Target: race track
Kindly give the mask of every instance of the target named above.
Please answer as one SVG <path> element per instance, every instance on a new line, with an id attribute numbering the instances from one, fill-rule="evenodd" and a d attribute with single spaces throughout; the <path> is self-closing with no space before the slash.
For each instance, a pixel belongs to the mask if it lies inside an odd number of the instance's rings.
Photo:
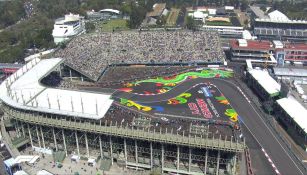
<path id="1" fill-rule="evenodd" d="M 241 118 L 243 123 L 249 132 L 260 146 L 260 147 L 264 148 L 277 168 L 281 174 L 286 175 L 302 175 L 307 174 L 301 165 L 292 156 L 287 150 L 285 144 L 277 138 L 277 137 L 273 132 L 267 125 L 257 110 L 248 101 L 242 94 L 234 84 L 228 79 L 210 78 L 211 79 L 197 78 L 195 79 L 187 80 L 180 84 L 175 87 L 166 93 L 154 95 L 147 95 L 147 96 L 130 93 L 126 92 L 118 91 L 112 94 L 113 98 L 124 98 L 132 100 L 138 102 L 143 103 L 147 103 L 160 101 L 164 101 L 171 98 L 175 97 L 180 94 L 189 90 L 198 84 L 206 82 L 210 82 L 217 86 L 219 89 L 230 102 L 233 107 L 238 113 Z M 257 174 L 263 174 L 263 173 L 260 169 Z M 269 164 L 265 163 L 259 165 L 266 166 Z M 264 174 L 272 174 L 270 171 Z M 258 165 L 257 162 L 254 162 L 255 165 Z M 268 167 L 263 168 L 268 170 Z M 246 143 L 249 145 L 250 143 Z"/>

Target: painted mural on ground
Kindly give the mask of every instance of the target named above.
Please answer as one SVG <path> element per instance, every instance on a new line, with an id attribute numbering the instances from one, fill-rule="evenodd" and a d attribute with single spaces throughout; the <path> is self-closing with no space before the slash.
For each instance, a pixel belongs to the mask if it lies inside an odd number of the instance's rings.
<path id="1" fill-rule="evenodd" d="M 229 101 L 215 85 L 209 82 L 205 82 L 198 85 L 188 91 L 181 94 L 173 98 L 167 100 L 148 103 L 137 102 L 122 98 L 118 101 L 123 105 L 133 108 L 133 109 L 151 113 L 152 114 L 163 115 L 184 116 L 188 116 L 196 119 L 201 118 L 207 120 L 219 120 L 231 122 L 238 122 L 239 115 L 232 107 Z M 146 98 L 146 96 L 143 97 Z"/>
<path id="2" fill-rule="evenodd" d="M 125 86 L 117 90 L 132 93 L 149 95 L 160 94 L 165 93 L 172 89 L 177 85 L 185 81 L 190 79 L 203 78 L 229 78 L 233 77 L 233 73 L 231 70 L 213 69 L 203 69 L 205 70 L 198 71 L 194 71 L 183 73 L 176 75 L 164 77 L 157 77 L 157 78 L 142 80 L 123 84 Z M 147 87 L 145 88 L 142 87 Z"/>

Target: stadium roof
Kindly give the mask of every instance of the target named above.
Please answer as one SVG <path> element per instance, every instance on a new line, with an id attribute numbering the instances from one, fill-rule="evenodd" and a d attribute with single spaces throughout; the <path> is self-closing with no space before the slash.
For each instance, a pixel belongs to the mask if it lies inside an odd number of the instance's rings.
<path id="1" fill-rule="evenodd" d="M 274 21 L 288 21 L 289 19 L 286 15 L 281 12 L 277 10 L 274 10 L 274 11 L 268 14 L 269 18 Z"/>
<path id="2" fill-rule="evenodd" d="M 272 78 L 266 70 L 252 69 L 251 68 L 248 72 L 253 76 L 255 80 L 257 80 L 260 85 L 264 88 L 266 92 L 272 96 L 275 96 L 279 94 L 281 86 Z"/>
<path id="3" fill-rule="evenodd" d="M 253 12 L 257 18 L 262 18 L 260 19 L 267 18 L 267 17 L 264 12 L 264 11 L 261 10 L 259 6 L 250 6 L 250 8 Z"/>
<path id="4" fill-rule="evenodd" d="M 290 76 L 303 77 L 307 77 L 307 70 L 305 69 L 298 69 L 288 68 L 284 68 L 274 67 L 273 70 L 274 70 L 274 74 L 277 76 Z"/>
<path id="5" fill-rule="evenodd" d="M 256 40 L 258 41 L 252 40 L 246 40 L 247 44 L 247 46 L 241 46 L 239 45 L 239 41 L 234 39 L 232 40 L 230 40 L 230 45 L 232 49 L 241 50 L 265 50 L 265 51 L 273 49 L 273 46 L 271 42 L 267 40 Z"/>
<path id="6" fill-rule="evenodd" d="M 104 9 L 100 10 L 100 13 L 103 12 L 109 12 L 113 13 L 120 14 L 120 11 L 119 10 L 111 9 Z"/>
<path id="7" fill-rule="evenodd" d="M 199 11 L 196 11 L 193 13 L 193 17 L 196 18 L 204 18 L 205 16 L 203 12 Z"/>
<path id="8" fill-rule="evenodd" d="M 0 99 L 6 104 L 20 109 L 36 111 L 56 114 L 95 119 L 99 119 L 103 117 L 113 102 L 110 98 L 110 95 L 80 91 L 67 90 L 50 88 L 45 87 L 40 84 L 40 80 L 46 76 L 63 62 L 62 58 L 57 58 L 42 60 L 35 58 L 13 74 L 0 85 Z"/>
<path id="9" fill-rule="evenodd" d="M 297 124 L 298 125 L 304 130 L 306 134 L 307 124 L 307 111 L 298 101 L 294 99 L 295 98 L 291 96 L 287 98 L 284 98 L 277 100 L 277 102 L 285 111 Z"/>

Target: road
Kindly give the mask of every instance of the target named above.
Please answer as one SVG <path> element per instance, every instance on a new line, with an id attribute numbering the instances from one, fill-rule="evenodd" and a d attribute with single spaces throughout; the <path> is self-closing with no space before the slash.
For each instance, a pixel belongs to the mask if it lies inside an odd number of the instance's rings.
<path id="1" fill-rule="evenodd" d="M 144 103 L 154 101 L 160 101 L 166 99 L 172 98 L 188 90 L 196 84 L 205 82 L 209 81 L 217 86 L 228 100 L 241 117 L 243 123 L 249 132 L 254 138 L 261 148 L 264 148 L 272 161 L 280 173 L 286 175 L 303 175 L 307 173 L 298 161 L 294 159 L 292 155 L 289 151 L 286 146 L 276 135 L 260 115 L 260 112 L 252 105 L 248 101 L 242 94 L 237 87 L 232 81 L 224 79 L 203 79 L 199 78 L 183 82 L 171 90 L 166 93 L 150 96 L 144 96 L 123 92 L 116 91 L 112 96 L 117 97 L 125 98 Z"/>

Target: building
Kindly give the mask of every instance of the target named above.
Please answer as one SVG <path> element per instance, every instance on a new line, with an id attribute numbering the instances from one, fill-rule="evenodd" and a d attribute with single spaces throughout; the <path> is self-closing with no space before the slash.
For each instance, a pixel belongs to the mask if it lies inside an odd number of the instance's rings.
<path id="1" fill-rule="evenodd" d="M 59 18 L 55 20 L 54 28 L 52 33 L 54 40 L 55 44 L 58 44 L 65 41 L 70 39 L 75 36 L 81 34 L 85 32 L 85 28 L 84 17 L 77 15 L 72 14 L 68 14 L 63 18 Z"/>
<path id="2" fill-rule="evenodd" d="M 277 63 L 273 55 L 274 48 L 272 43 L 269 41 L 254 40 L 236 39 L 238 40 L 232 39 L 234 40 L 230 40 L 230 50 L 231 54 L 230 59 L 234 61 L 245 61 L 249 59 L 255 62 L 266 62 L 266 61 L 272 64 L 273 64 Z"/>
<path id="3" fill-rule="evenodd" d="M 285 61 L 300 62 L 307 62 L 307 44 L 292 43 L 286 42 L 285 41 L 283 50 L 285 53 Z"/>
<path id="4" fill-rule="evenodd" d="M 307 40 L 307 21 L 303 20 L 295 20 L 289 19 L 286 15 L 281 12 L 277 10 L 271 12 L 267 14 L 258 7 L 256 6 L 250 6 L 251 16 L 251 24 L 253 29 L 254 35 L 258 37 L 258 39 L 267 40 L 278 40 L 298 42 L 306 42 Z"/>
<path id="5" fill-rule="evenodd" d="M 0 97 L 5 120 L 12 120 L 17 126 L 16 132 L 24 137 L 29 138 L 32 148 L 62 152 L 64 156 L 68 156 L 76 158 L 85 157 L 89 160 L 100 157 L 104 170 L 108 170 L 112 164 L 116 163 L 121 167 L 150 170 L 159 169 L 161 173 L 200 174 L 208 173 L 213 174 L 237 174 L 238 156 L 243 153 L 246 147 L 244 140 L 238 139 L 238 135 L 225 137 L 212 131 L 213 127 L 198 125 L 191 125 L 190 131 L 185 129 L 181 131 L 166 128 L 161 125 L 156 125 L 154 119 L 147 118 L 146 114 L 142 115 L 122 107 L 110 98 L 110 94 L 65 89 L 57 89 L 43 86 L 39 81 L 51 72 L 58 71 L 64 60 L 59 58 L 41 60 L 37 58 L 29 62 L 6 80 L 0 86 Z M 124 113 L 117 118 L 113 114 L 124 109 Z M 22 90 L 19 88 L 23 85 Z"/>
<path id="6" fill-rule="evenodd" d="M 306 118 L 307 114 L 307 110 L 292 96 L 288 96 L 290 97 L 283 98 L 276 101 L 277 103 L 275 108 L 275 112 L 277 119 L 297 144 L 301 146 L 306 152 L 307 150 L 307 132 L 306 134 L 307 125 Z"/>
<path id="7" fill-rule="evenodd" d="M 299 43 L 294 43 L 277 41 L 273 41 L 275 48 L 275 56 L 278 61 L 279 65 L 284 65 L 285 61 L 287 63 L 299 64 L 302 64 L 307 63 L 307 44 Z"/>
<path id="8" fill-rule="evenodd" d="M 158 20 L 163 16 L 166 16 L 167 15 L 169 11 L 166 7 L 166 3 L 157 3 L 153 5 L 153 10 L 147 13 L 143 23 L 142 26 L 145 26 L 156 25 Z"/>
<path id="9" fill-rule="evenodd" d="M 240 38 L 251 39 L 251 35 L 248 31 L 243 28 L 238 20 L 234 11 L 234 7 L 230 6 L 227 6 L 219 8 L 207 7 L 203 6 L 199 6 L 197 7 L 187 7 L 186 9 L 188 16 L 190 16 L 196 21 L 201 23 L 201 29 L 216 31 L 218 31 L 219 35 L 223 38 Z"/>
<path id="10" fill-rule="evenodd" d="M 251 69 L 247 71 L 246 76 L 247 83 L 257 94 L 261 99 L 263 101 L 272 101 L 279 98 L 280 93 L 280 88 L 281 88 L 280 84 L 277 83 L 275 79 L 274 80 L 266 70 L 256 69 Z"/>
<path id="11" fill-rule="evenodd" d="M 273 69 L 273 73 L 276 78 L 280 80 L 298 81 L 306 81 L 307 83 L 307 70 L 305 69 L 294 68 L 280 67 L 274 67 Z"/>
<path id="12" fill-rule="evenodd" d="M 93 11 L 89 11 L 85 12 L 87 13 L 87 18 L 90 20 L 99 20 L 116 19 L 123 18 L 123 17 L 122 13 L 118 10 L 114 9 L 103 9 L 98 12 Z"/>
<path id="13" fill-rule="evenodd" d="M 1 82 L 9 76 L 15 72 L 24 65 L 20 64 L 12 64 L 4 63 L 0 63 L 0 82 Z"/>

